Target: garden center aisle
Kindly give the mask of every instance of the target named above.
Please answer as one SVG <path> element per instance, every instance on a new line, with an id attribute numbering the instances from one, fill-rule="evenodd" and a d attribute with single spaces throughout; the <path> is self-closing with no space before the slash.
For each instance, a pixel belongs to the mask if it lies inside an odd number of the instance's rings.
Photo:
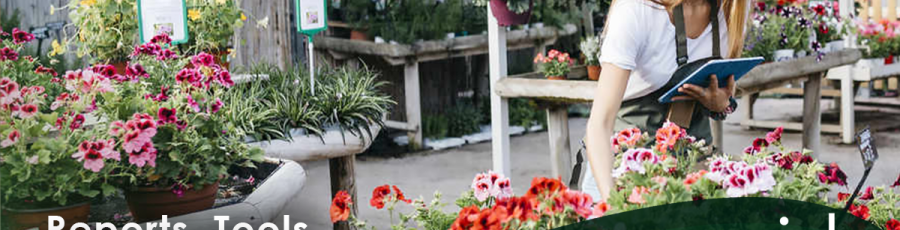
<path id="1" fill-rule="evenodd" d="M 491 167 L 491 144 L 487 142 L 454 149 L 416 153 L 402 158 L 390 159 L 363 157 L 356 164 L 359 215 L 377 226 L 390 226 L 387 210 L 376 210 L 368 204 L 373 188 L 385 184 L 397 185 L 410 199 L 425 197 L 428 202 L 435 190 L 451 191 L 441 199 L 448 204 L 445 211 L 458 211 L 457 207 L 451 202 L 460 196 L 459 192 L 468 188 L 474 175 Z M 331 202 L 323 197 L 329 197 L 328 172 L 327 160 L 302 164 L 308 171 L 307 184 L 282 213 L 291 215 L 291 222 L 301 221 L 309 225 L 309 229 L 331 229 L 327 210 Z M 516 194 L 523 194 L 530 184 L 530 178 L 551 175 L 546 132 L 539 132 L 511 138 L 512 176 L 512 185 Z M 900 169 L 888 165 L 900 161 L 900 135 L 896 132 L 877 132 L 878 147 L 881 156 L 868 180 L 869 185 L 892 184 Z M 823 143 L 822 152 L 818 159 L 823 162 L 837 162 L 846 173 L 851 188 L 856 185 L 862 174 L 862 164 L 855 146 Z M 725 152 L 738 154 L 756 138 L 765 135 L 766 130 L 743 130 L 737 125 L 741 118 L 741 108 L 725 121 Z M 778 109 L 783 108 L 799 108 L 803 101 L 799 99 L 778 100 L 760 99 L 755 108 L 757 112 L 756 117 L 762 119 L 782 119 L 801 115 L 799 109 Z M 578 139 L 584 136 L 587 118 L 572 118 L 570 123 L 573 151 L 579 146 Z M 787 147 L 800 147 L 800 133 L 785 133 L 783 139 Z M 899 123 L 895 120 L 868 119 L 874 121 Z M 825 100 L 821 108 L 830 108 L 830 101 Z M 845 188 L 834 187 L 835 191 L 847 192 Z M 825 136 L 824 143 L 834 136 Z M 282 223 L 280 217 L 275 223 Z M 407 212 L 412 209 L 399 209 Z"/>

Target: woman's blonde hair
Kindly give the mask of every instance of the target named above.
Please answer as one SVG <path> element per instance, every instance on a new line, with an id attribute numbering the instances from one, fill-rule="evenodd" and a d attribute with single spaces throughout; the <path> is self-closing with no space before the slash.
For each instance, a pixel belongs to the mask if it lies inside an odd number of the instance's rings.
<path id="1" fill-rule="evenodd" d="M 748 0 L 718 0 L 725 3 L 720 5 L 725 17 L 727 26 L 728 42 L 729 46 L 727 54 L 728 58 L 736 58 L 741 56 L 743 50 L 744 32 L 746 27 L 747 9 L 746 10 Z M 639 0 L 642 1 L 648 1 L 664 7 L 668 9 L 682 3 L 685 0 Z M 613 14 L 613 8 L 618 0 L 612 0 L 610 7 L 609 14 Z M 603 37 L 605 37 L 607 26 L 604 26 Z M 610 20 L 606 20 L 606 24 L 608 25 Z M 624 0 L 627 1 L 634 1 L 632 0 Z"/>

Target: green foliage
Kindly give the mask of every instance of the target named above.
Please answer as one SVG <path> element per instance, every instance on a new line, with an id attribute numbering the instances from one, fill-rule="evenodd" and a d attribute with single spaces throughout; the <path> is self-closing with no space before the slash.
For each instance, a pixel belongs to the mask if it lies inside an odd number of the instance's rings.
<path id="1" fill-rule="evenodd" d="M 518 13 L 520 14 L 525 12 L 531 8 L 532 0 L 506 0 L 506 4 L 508 9 L 513 12 Z M 474 0 L 473 3 L 477 6 L 488 6 L 491 0 Z"/>
<path id="2" fill-rule="evenodd" d="M 190 35 L 190 41 L 186 44 L 187 48 L 187 53 L 194 54 L 201 52 L 226 51 L 233 36 L 235 29 L 243 27 L 245 18 L 237 0 L 187 0 L 188 14 L 188 27 Z M 196 17 L 191 17 L 192 13 L 196 13 Z"/>
<path id="3" fill-rule="evenodd" d="M 546 127 L 546 112 L 538 107 L 536 103 L 532 100 L 519 98 L 509 99 L 509 111 L 510 117 L 509 124 L 528 128 L 535 125 L 541 125 Z"/>
<path id="4" fill-rule="evenodd" d="M 448 127 L 447 136 L 458 137 L 470 134 L 475 133 L 480 131 L 480 125 L 483 119 L 482 115 L 476 107 L 468 103 L 463 103 L 453 107 L 446 112 L 448 119 Z"/>
<path id="5" fill-rule="evenodd" d="M 20 25 L 20 13 L 19 9 L 14 9 L 13 8 L 12 13 L 7 14 L 7 9 L 1 8 L 0 9 L 0 26 L 3 30 L 8 32 L 9 31 L 13 28 L 19 27 Z"/>
<path id="6" fill-rule="evenodd" d="M 70 1 L 68 4 L 70 21 L 79 31 L 70 40 L 78 46 L 77 55 L 81 57 L 87 55 L 100 62 L 127 60 L 138 37 L 138 26 L 136 0 L 92 0 L 90 1 Z"/>
<path id="7" fill-rule="evenodd" d="M 432 114 L 423 116 L 423 135 L 428 138 L 436 139 L 440 139 L 444 138 L 448 136 L 449 128 L 449 122 L 447 117 L 441 114 Z"/>

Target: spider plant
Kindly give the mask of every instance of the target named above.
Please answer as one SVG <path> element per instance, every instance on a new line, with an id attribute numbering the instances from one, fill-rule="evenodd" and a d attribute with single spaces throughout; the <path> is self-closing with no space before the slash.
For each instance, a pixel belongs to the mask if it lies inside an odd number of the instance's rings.
<path id="1" fill-rule="evenodd" d="M 333 125 L 338 127 L 342 133 L 347 132 L 362 138 L 365 133 L 374 140 L 374 136 L 369 126 L 373 124 L 383 126 L 383 116 L 388 112 L 387 107 L 394 103 L 388 96 L 381 95 L 379 89 L 385 82 L 377 81 L 377 74 L 365 67 L 358 70 L 343 68 L 327 70 L 322 81 L 322 87 L 317 89 L 316 102 L 317 109 L 323 113 L 324 117 L 323 124 L 328 125 Z"/>

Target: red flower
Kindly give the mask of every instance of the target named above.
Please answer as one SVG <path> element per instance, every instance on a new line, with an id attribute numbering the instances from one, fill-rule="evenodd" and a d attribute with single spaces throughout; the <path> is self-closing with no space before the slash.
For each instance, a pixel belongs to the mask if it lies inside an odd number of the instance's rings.
<path id="1" fill-rule="evenodd" d="M 767 11 L 766 10 L 766 3 L 762 1 L 757 1 L 757 9 L 761 12 Z"/>
<path id="2" fill-rule="evenodd" d="M 825 9 L 824 5 L 820 5 L 822 4 L 816 6 L 812 9 L 816 12 L 816 14 L 820 16 L 824 16 L 826 12 L 825 13 Z"/>
<path id="3" fill-rule="evenodd" d="M 828 34 L 830 31 L 828 26 L 824 23 L 823 23 L 819 25 L 818 29 L 820 33 L 824 34 Z"/>
<path id="4" fill-rule="evenodd" d="M 159 125 L 163 125 L 171 123 L 177 123 L 177 116 L 176 118 L 177 111 L 175 108 L 169 109 L 170 108 L 161 107 L 158 111 L 157 115 L 158 119 L 158 123 Z"/>
<path id="5" fill-rule="evenodd" d="M 531 186 L 525 196 L 526 197 L 532 199 L 536 198 L 539 196 L 547 197 L 552 194 L 558 192 L 567 190 L 567 187 L 558 179 L 553 179 L 542 177 L 537 177 L 532 180 Z"/>
<path id="6" fill-rule="evenodd" d="M 457 218 L 451 226 L 451 230 L 457 230 L 470 229 L 478 218 L 480 211 L 476 205 L 473 205 L 462 209 L 459 213 Z"/>
<path id="7" fill-rule="evenodd" d="M 92 67 L 92 71 L 101 75 L 107 78 L 113 78 L 116 74 L 117 76 L 117 71 L 113 65 L 96 65 Z"/>
<path id="8" fill-rule="evenodd" d="M 504 214 L 507 212 L 503 206 L 495 206 L 491 209 L 486 209 L 481 211 L 477 216 L 471 229 L 474 230 L 502 230 L 502 224 L 501 220 L 506 218 Z"/>
<path id="9" fill-rule="evenodd" d="M 848 193 L 838 193 L 837 196 L 839 202 L 843 202 L 847 200 L 849 198 L 850 194 Z"/>
<path id="10" fill-rule="evenodd" d="M 890 219 L 892 220 L 887 221 L 885 227 L 886 230 L 900 230 L 900 221 L 899 221 L 895 219 Z"/>
<path id="11" fill-rule="evenodd" d="M 172 41 L 170 37 L 167 33 L 160 33 L 152 38 L 150 42 L 153 43 L 171 44 L 171 40 Z"/>
<path id="12" fill-rule="evenodd" d="M 783 127 L 778 127 L 774 130 L 766 134 L 766 139 L 767 144 L 772 144 L 776 142 L 780 142 L 782 137 L 783 129 Z M 754 142 L 754 147 L 756 144 L 756 142 Z"/>
<path id="13" fill-rule="evenodd" d="M 134 80 L 138 78 L 138 77 L 149 78 L 149 75 L 141 64 L 133 64 L 135 65 L 128 66 L 126 69 L 126 76 L 132 77 L 133 79 Z"/>
<path id="14" fill-rule="evenodd" d="M 869 200 L 874 199 L 874 195 L 873 192 L 874 188 L 870 186 L 865 190 L 865 192 L 858 198 L 861 200 Z"/>
<path id="15" fill-rule="evenodd" d="M 373 196 L 371 200 L 370 201 L 370 205 L 378 209 L 382 209 L 385 205 L 384 201 L 386 196 L 390 195 L 391 191 L 390 186 L 388 185 L 381 185 L 383 186 L 376 187 L 373 191 Z"/>
<path id="16" fill-rule="evenodd" d="M 677 125 L 671 122 L 666 122 L 663 127 L 657 130 L 656 135 L 656 150 L 662 153 L 667 153 L 668 149 L 673 148 L 679 138 L 680 139 L 686 135 L 686 131 L 681 128 Z"/>
<path id="17" fill-rule="evenodd" d="M 897 179 L 891 187 L 894 188 L 892 187 L 896 187 L 900 186 L 900 177 L 899 175 Z"/>
<path id="18" fill-rule="evenodd" d="M 191 59 L 191 64 L 198 67 L 201 66 L 211 66 L 214 62 L 214 57 L 208 53 L 202 52 L 198 54 Z"/>
<path id="19" fill-rule="evenodd" d="M 744 153 L 751 155 L 754 155 L 759 152 L 762 151 L 762 148 L 768 147 L 769 143 L 766 139 L 757 138 L 753 141 L 752 146 L 745 148 Z M 780 139 L 780 134 L 778 134 L 778 139 Z M 770 135 L 767 134 L 768 139 Z"/>
<path id="20" fill-rule="evenodd" d="M 81 114 L 78 114 L 74 116 L 73 120 L 70 124 L 69 126 L 70 130 L 74 130 L 80 128 L 84 122 L 85 121 L 85 117 Z"/>
<path id="21" fill-rule="evenodd" d="M 400 189 L 396 186 L 392 186 L 392 187 L 395 193 L 397 200 L 405 202 L 405 203 L 409 204 L 413 201 L 410 199 L 406 199 L 404 195 Z"/>
<path id="22" fill-rule="evenodd" d="M 5 48 L 0 49 L 0 61 L 4 61 L 8 60 L 13 61 L 19 60 L 18 59 L 19 54 L 14 50 L 8 47 L 3 47 Z"/>
<path id="23" fill-rule="evenodd" d="M 832 163 L 824 168 L 824 172 L 817 173 L 821 183 L 830 184 L 835 183 L 842 186 L 846 186 L 846 175 L 840 168 L 836 163 Z"/>
<path id="24" fill-rule="evenodd" d="M 352 200 L 349 194 L 345 191 L 339 191 L 335 196 L 332 201 L 332 205 L 330 207 L 330 211 L 331 221 L 334 223 L 341 221 L 345 221 L 349 218 L 350 212 L 350 205 L 352 204 Z"/>
<path id="25" fill-rule="evenodd" d="M 16 44 L 20 44 L 34 40 L 35 38 L 33 34 L 23 31 L 22 31 L 17 28 L 13 28 L 12 32 L 13 42 Z"/>
<path id="26" fill-rule="evenodd" d="M 851 214 L 860 218 L 864 220 L 867 220 L 870 216 L 869 209 L 866 205 L 862 205 L 862 204 L 858 206 L 854 204 L 851 204 L 850 210 Z"/>
<path id="27" fill-rule="evenodd" d="M 577 214 L 583 218 L 587 218 L 591 215 L 593 211 L 592 209 L 593 201 L 591 196 L 587 194 L 582 192 L 569 190 L 564 192 L 561 196 L 557 196 L 554 198 L 555 204 L 554 211 L 559 212 L 563 211 L 567 207 L 572 207 L 576 214 Z"/>
<path id="28" fill-rule="evenodd" d="M 39 66 L 35 71 L 36 74 L 49 74 L 55 77 L 59 75 L 58 74 L 54 69 L 45 67 L 43 66 Z"/>
<path id="29" fill-rule="evenodd" d="M 505 199 L 499 199 L 497 202 L 497 206 L 503 206 L 507 212 L 507 219 L 502 222 L 506 222 L 512 219 L 517 219 L 521 221 L 534 220 L 538 220 L 539 216 L 534 211 L 535 208 L 537 208 L 537 203 L 534 202 L 534 200 L 524 197 L 512 197 Z"/>

